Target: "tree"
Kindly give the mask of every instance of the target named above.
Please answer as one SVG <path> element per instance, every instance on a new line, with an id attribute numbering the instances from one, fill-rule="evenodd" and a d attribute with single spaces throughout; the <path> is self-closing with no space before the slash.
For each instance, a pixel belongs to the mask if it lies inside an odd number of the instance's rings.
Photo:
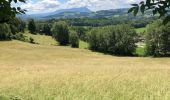
<path id="1" fill-rule="evenodd" d="M 95 28 L 91 30 L 88 34 L 88 40 L 90 49 L 96 51 L 112 54 L 117 55 L 133 55 L 133 53 L 136 47 L 135 42 L 136 33 L 130 25 L 124 25 L 125 24 L 121 25 L 111 26 Z"/>
<path id="2" fill-rule="evenodd" d="M 36 30 L 36 26 L 34 20 L 35 19 L 30 19 L 28 23 L 28 30 L 29 30 L 31 34 L 35 34 Z"/>
<path id="3" fill-rule="evenodd" d="M 0 25 L 0 41 L 5 40 L 10 40 L 11 38 L 11 31 L 9 25 L 5 23 L 1 24 Z"/>
<path id="4" fill-rule="evenodd" d="M 16 3 L 21 2 L 25 3 L 25 0 L 0 0 L 0 23 L 4 23 L 7 22 L 12 19 L 15 18 L 16 13 L 17 14 L 25 14 L 25 11 L 27 10 L 24 10 L 19 7 L 13 7 L 11 6 L 12 2 Z"/>
<path id="5" fill-rule="evenodd" d="M 70 40 L 71 47 L 75 48 L 79 48 L 79 37 L 77 33 L 73 31 L 71 32 L 69 38 L 70 36 L 69 42 Z"/>
<path id="6" fill-rule="evenodd" d="M 25 22 L 18 18 L 13 18 L 13 20 L 10 20 L 8 23 L 10 27 L 12 34 L 15 34 L 19 32 L 24 32 L 25 26 Z"/>
<path id="7" fill-rule="evenodd" d="M 166 56 L 170 55 L 170 23 L 166 24 L 167 25 L 162 25 L 162 21 L 158 20 L 159 21 L 156 21 L 153 23 L 147 26 L 146 44 L 146 49 L 145 51 L 146 55 L 153 56 Z"/>
<path id="8" fill-rule="evenodd" d="M 51 30 L 50 26 L 51 28 L 50 24 L 45 23 L 43 26 L 43 32 L 46 36 L 47 35 L 51 36 L 52 34 L 51 35 Z"/>
<path id="9" fill-rule="evenodd" d="M 163 23 L 166 24 L 170 21 L 170 16 L 168 12 L 170 11 L 170 0 L 147 0 L 145 1 L 146 2 L 142 1 L 138 4 L 132 4 L 133 7 L 129 9 L 128 13 L 129 11 L 129 13 L 132 12 L 135 14 L 133 15 L 137 15 L 137 14 L 139 11 L 140 10 L 143 15 L 145 11 L 148 10 L 152 10 L 153 15 L 158 14 L 161 16 L 159 17 L 165 17 Z"/>
<path id="10" fill-rule="evenodd" d="M 69 44 L 69 30 L 66 22 L 62 21 L 58 21 L 60 22 L 55 22 L 52 27 L 52 29 L 53 37 L 58 41 L 60 45 L 65 45 Z"/>

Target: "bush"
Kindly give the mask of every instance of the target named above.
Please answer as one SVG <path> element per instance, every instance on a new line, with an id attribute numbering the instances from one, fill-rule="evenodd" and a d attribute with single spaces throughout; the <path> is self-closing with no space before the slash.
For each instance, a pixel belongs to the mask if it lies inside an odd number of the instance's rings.
<path id="1" fill-rule="evenodd" d="M 69 38 L 71 46 L 71 47 L 75 48 L 79 48 L 79 37 L 77 33 L 75 32 L 71 32 L 70 35 L 70 40 Z"/>
<path id="2" fill-rule="evenodd" d="M 170 23 L 169 23 L 166 25 L 162 25 L 162 21 L 158 20 L 159 21 L 156 21 L 153 23 L 147 26 L 146 42 L 146 47 L 145 51 L 146 55 L 153 56 L 166 56 L 170 55 Z"/>
<path id="3" fill-rule="evenodd" d="M 30 43 L 34 44 L 35 43 L 33 38 L 31 37 L 30 36 L 29 41 Z"/>
<path id="4" fill-rule="evenodd" d="M 136 32 L 128 25 L 119 25 L 115 26 L 111 26 L 99 28 L 96 28 L 90 31 L 92 32 L 88 33 L 88 40 L 91 51 L 92 50 L 107 53 L 117 55 L 132 55 L 135 50 L 136 47 L 135 42 Z"/>
<path id="5" fill-rule="evenodd" d="M 5 40 L 11 40 L 11 31 L 9 25 L 5 23 L 6 24 L 0 24 L 0 41 Z"/>
<path id="6" fill-rule="evenodd" d="M 23 33 L 17 33 L 14 35 L 12 35 L 12 39 L 18 40 L 26 42 L 27 40 L 25 36 L 24 37 Z"/>
<path id="7" fill-rule="evenodd" d="M 67 25 L 66 22 L 62 21 L 61 21 L 54 23 L 52 27 L 52 29 L 53 37 L 58 41 L 60 45 L 65 45 L 69 44 L 69 30 Z"/>

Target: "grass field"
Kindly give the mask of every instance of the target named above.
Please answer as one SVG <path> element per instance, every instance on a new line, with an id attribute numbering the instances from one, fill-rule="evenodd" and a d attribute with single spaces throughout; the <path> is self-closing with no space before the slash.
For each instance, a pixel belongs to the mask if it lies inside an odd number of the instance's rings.
<path id="1" fill-rule="evenodd" d="M 0 42 L 0 100 L 170 100 L 170 58 L 153 58 L 119 57 L 111 56 L 93 52 L 83 49 L 75 49 L 64 47 L 55 46 L 47 45 L 42 45 L 32 44 L 16 41 L 9 41 L 5 42 Z"/>
<path id="2" fill-rule="evenodd" d="M 135 29 L 137 33 L 142 33 L 146 31 L 146 30 L 145 26 L 144 28 L 139 28 Z"/>
<path id="3" fill-rule="evenodd" d="M 58 44 L 51 36 L 41 35 L 36 35 L 30 34 L 27 30 L 24 35 L 28 37 L 28 38 L 31 37 L 33 38 L 35 43 L 37 43 L 41 45 L 58 45 Z"/>

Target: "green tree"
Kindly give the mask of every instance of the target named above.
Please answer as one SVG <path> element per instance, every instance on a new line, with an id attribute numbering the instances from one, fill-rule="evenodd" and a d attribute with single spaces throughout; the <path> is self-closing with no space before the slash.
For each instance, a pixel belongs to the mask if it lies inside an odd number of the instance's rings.
<path id="1" fill-rule="evenodd" d="M 65 45 L 69 44 L 69 31 L 67 23 L 63 21 L 58 21 L 60 22 L 55 22 L 53 25 L 51 31 L 52 29 L 53 36 L 59 43 L 61 45 Z"/>
<path id="2" fill-rule="evenodd" d="M 11 31 L 9 25 L 5 23 L 1 24 L 0 25 L 0 41 L 5 40 L 10 40 L 11 38 Z"/>
<path id="3" fill-rule="evenodd" d="M 34 20 L 35 19 L 30 19 L 28 23 L 28 30 L 29 30 L 31 34 L 35 34 L 36 32 L 36 26 Z"/>
<path id="4" fill-rule="evenodd" d="M 8 23 L 10 27 L 12 34 L 15 34 L 19 32 L 24 32 L 25 26 L 26 25 L 25 22 L 18 18 L 13 18 L 13 20 L 10 20 Z"/>
<path id="5" fill-rule="evenodd" d="M 75 48 L 79 48 L 79 37 L 77 33 L 73 31 L 70 33 L 69 39 L 70 38 L 69 40 L 71 45 L 71 47 Z"/>
<path id="6" fill-rule="evenodd" d="M 133 55 L 133 53 L 136 47 L 135 42 L 136 33 L 130 25 L 118 25 L 114 26 L 111 26 L 95 28 L 91 30 L 88 34 L 88 40 L 91 51 L 92 50 L 107 53 L 117 55 Z"/>
<path id="7" fill-rule="evenodd" d="M 0 23 L 4 23 L 7 22 L 12 19 L 16 17 L 14 16 L 19 13 L 23 13 L 24 14 L 26 10 L 24 10 L 19 7 L 13 7 L 11 6 L 12 2 L 16 3 L 21 2 L 25 3 L 25 0 L 0 0 Z"/>
<path id="8" fill-rule="evenodd" d="M 50 24 L 45 23 L 43 26 L 43 32 L 46 36 L 47 35 L 51 36 L 52 35 L 51 31 L 51 27 Z"/>
<path id="9" fill-rule="evenodd" d="M 167 25 L 162 25 L 162 21 L 158 20 L 159 21 L 156 21 L 153 23 L 147 26 L 146 44 L 146 49 L 145 51 L 146 55 L 153 56 L 166 56 L 170 55 L 170 23 L 166 24 Z"/>
<path id="10" fill-rule="evenodd" d="M 164 21 L 162 22 L 165 24 L 166 24 L 170 21 L 170 17 L 169 13 L 168 13 L 170 9 L 169 10 L 170 6 L 170 0 L 145 0 L 147 1 L 142 1 L 138 4 L 132 4 L 133 7 L 129 9 L 128 13 L 129 11 L 129 13 L 132 12 L 135 14 L 133 15 L 137 15 L 137 14 L 139 11 L 139 9 L 142 13 L 143 15 L 145 11 L 148 10 L 152 10 L 153 15 L 158 14 L 161 16 L 159 17 L 165 17 Z"/>

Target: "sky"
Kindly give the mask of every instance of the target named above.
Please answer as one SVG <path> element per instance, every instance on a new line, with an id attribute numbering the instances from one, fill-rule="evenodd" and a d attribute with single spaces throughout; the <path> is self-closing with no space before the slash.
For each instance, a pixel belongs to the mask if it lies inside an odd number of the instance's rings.
<path id="1" fill-rule="evenodd" d="M 130 4 L 137 3 L 138 3 L 142 0 L 27 0 L 26 4 L 22 3 L 16 5 L 15 3 L 15 6 L 20 6 L 24 9 L 26 9 L 28 14 L 40 13 L 44 13 L 51 12 L 62 9 L 68 9 L 73 8 L 86 7 L 91 10 L 93 11 L 104 10 L 114 9 L 121 8 L 125 8 L 130 7 Z"/>

